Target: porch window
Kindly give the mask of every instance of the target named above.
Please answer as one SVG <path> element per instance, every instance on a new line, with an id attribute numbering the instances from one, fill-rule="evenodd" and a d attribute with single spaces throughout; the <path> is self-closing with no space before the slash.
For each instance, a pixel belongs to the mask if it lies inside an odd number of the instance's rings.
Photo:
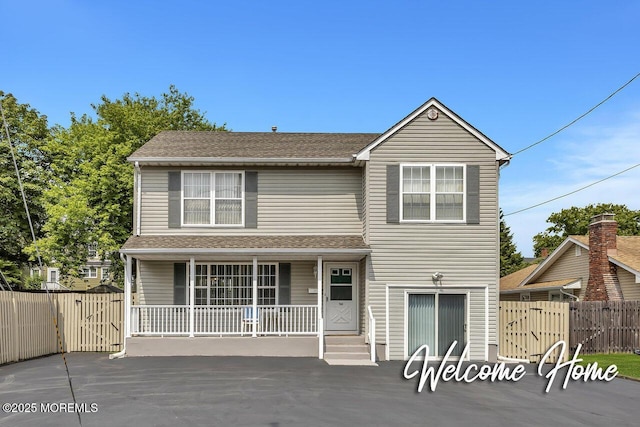
<path id="1" fill-rule="evenodd" d="M 187 225 L 243 225 L 244 176 L 243 172 L 183 172 L 183 178 L 182 195 L 183 199 L 182 206 L 182 224 Z"/>
<path id="2" fill-rule="evenodd" d="M 401 197 L 400 208 L 402 221 L 460 221 L 464 220 L 465 165 L 411 164 L 406 164 L 401 166 Z"/>
<path id="3" fill-rule="evenodd" d="M 253 264 L 196 264 L 195 281 L 195 305 L 253 305 L 253 286 L 252 282 L 253 270 Z M 278 281 L 277 270 L 277 264 L 259 264 L 257 273 L 258 283 L 258 293 L 257 297 L 259 305 L 275 305 L 277 301 L 277 285 Z"/>

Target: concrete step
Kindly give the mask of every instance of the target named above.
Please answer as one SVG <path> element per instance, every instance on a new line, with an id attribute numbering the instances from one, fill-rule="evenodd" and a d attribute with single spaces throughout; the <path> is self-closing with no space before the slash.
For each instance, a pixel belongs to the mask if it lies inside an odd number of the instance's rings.
<path id="1" fill-rule="evenodd" d="M 325 336 L 325 345 L 365 345 L 365 339 L 364 335 L 334 335 L 332 336 Z"/>
<path id="2" fill-rule="evenodd" d="M 324 352 L 324 360 L 337 359 L 362 360 L 370 360 L 370 356 L 368 352 Z"/>
<path id="3" fill-rule="evenodd" d="M 354 352 L 369 353 L 369 346 L 362 344 L 327 344 L 325 347 L 325 351 L 330 353 L 335 352 Z"/>
<path id="4" fill-rule="evenodd" d="M 332 359 L 326 360 L 325 358 L 325 362 L 330 365 L 353 366 L 378 366 L 378 364 L 370 361 L 369 359 L 365 360 L 343 359 Z"/>

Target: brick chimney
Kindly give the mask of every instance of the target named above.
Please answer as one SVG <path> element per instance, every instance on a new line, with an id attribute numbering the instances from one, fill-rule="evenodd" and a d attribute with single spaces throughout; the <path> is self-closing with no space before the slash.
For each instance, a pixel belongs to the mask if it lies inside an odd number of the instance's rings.
<path id="1" fill-rule="evenodd" d="M 589 229 L 589 277 L 584 300 L 587 301 L 604 301 L 621 299 L 621 295 L 615 265 L 611 264 L 608 259 L 608 255 L 613 255 L 617 250 L 617 244 L 616 240 L 617 232 L 617 223 L 614 219 L 614 214 L 604 213 L 592 217 Z"/>

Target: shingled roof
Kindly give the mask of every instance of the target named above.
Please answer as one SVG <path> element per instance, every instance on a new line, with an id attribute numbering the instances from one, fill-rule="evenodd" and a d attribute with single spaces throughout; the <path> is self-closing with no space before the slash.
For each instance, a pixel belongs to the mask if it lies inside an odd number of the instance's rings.
<path id="1" fill-rule="evenodd" d="M 154 137 L 131 155 L 128 160 L 135 161 L 173 159 L 220 159 L 224 158 L 239 159 L 349 159 L 361 149 L 377 138 L 380 134 L 368 133 L 292 133 L 270 132 L 230 132 L 208 131 L 163 131 Z"/>
<path id="2" fill-rule="evenodd" d="M 269 249 L 284 249 L 301 250 L 305 249 L 318 250 L 362 250 L 366 251 L 370 248 L 364 243 L 362 236 L 358 235 L 314 235 L 234 236 L 230 238 L 226 236 L 180 235 L 152 235 L 148 236 L 131 236 L 122 247 L 122 252 L 153 250 L 173 251 L 177 250 L 184 251 L 211 250 L 246 249 L 250 250 Z"/>

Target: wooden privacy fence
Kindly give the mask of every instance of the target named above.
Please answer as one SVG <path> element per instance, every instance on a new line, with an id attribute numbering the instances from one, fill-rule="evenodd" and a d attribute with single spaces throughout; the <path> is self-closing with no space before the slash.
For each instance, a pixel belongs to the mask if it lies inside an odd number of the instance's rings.
<path id="1" fill-rule="evenodd" d="M 504 357 L 529 360 L 533 362 L 538 362 L 551 346 L 562 339 L 569 346 L 569 304 L 559 302 L 530 302 L 500 301 L 499 306 L 500 327 L 499 332 L 499 354 Z M 560 353 L 559 348 L 545 361 L 550 362 L 556 362 Z M 567 360 L 569 355 L 569 349 L 566 347 L 563 360 Z"/>
<path id="2" fill-rule="evenodd" d="M 581 354 L 620 352 L 630 352 L 640 347 L 640 301 L 603 301 L 584 302 L 570 302 L 570 347 L 574 352 L 578 344 L 582 344 Z"/>
<path id="3" fill-rule="evenodd" d="M 63 347 L 66 352 L 77 351 L 117 351 L 122 350 L 124 302 L 122 294 L 100 294 L 60 293 L 56 294 L 9 292 L 0 292 L 0 364 L 59 352 L 58 340 L 53 321 L 54 316 L 58 324 Z"/>

